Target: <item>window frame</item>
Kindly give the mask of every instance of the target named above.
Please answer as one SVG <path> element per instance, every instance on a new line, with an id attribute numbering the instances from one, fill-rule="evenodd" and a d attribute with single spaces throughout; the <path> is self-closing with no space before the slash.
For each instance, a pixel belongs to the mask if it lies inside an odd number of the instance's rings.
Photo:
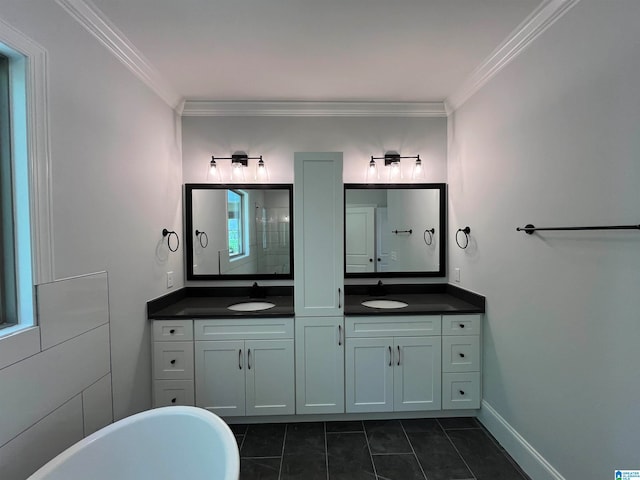
<path id="1" fill-rule="evenodd" d="M 34 299 L 36 285 L 53 281 L 53 252 L 51 194 L 51 165 L 49 153 L 49 132 L 47 76 L 47 57 L 46 50 L 18 30 L 0 19 L 0 53 L 9 58 L 11 88 L 12 144 L 12 163 L 22 169 L 21 175 L 26 176 L 26 189 L 16 185 L 17 194 L 27 205 L 29 215 L 26 222 L 18 222 L 16 248 L 21 249 L 18 253 L 20 263 L 16 269 L 18 288 L 31 291 Z M 0 369 L 19 361 L 40 351 L 40 338 L 35 303 L 32 299 L 30 305 L 22 309 L 16 325 L 0 329 Z M 24 238 L 29 239 L 30 249 L 24 248 Z M 29 267 L 21 260 L 28 259 Z M 21 271 L 28 270 L 27 274 L 20 275 Z M 15 127 L 21 125 L 21 130 Z"/>

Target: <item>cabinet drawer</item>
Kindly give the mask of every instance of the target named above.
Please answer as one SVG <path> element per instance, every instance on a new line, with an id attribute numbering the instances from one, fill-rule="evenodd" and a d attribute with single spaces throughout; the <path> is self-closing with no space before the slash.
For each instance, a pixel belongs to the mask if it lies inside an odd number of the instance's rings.
<path id="1" fill-rule="evenodd" d="M 294 325 L 293 318 L 261 318 L 237 319 L 195 320 L 194 324 L 195 336 L 195 340 L 230 340 L 261 339 L 266 340 L 271 339 L 294 338 Z"/>
<path id="2" fill-rule="evenodd" d="M 480 372 L 472 373 L 443 373 L 442 380 L 442 405 L 443 409 L 476 409 L 480 408 Z"/>
<path id="3" fill-rule="evenodd" d="M 473 314 L 471 315 L 443 315 L 442 320 L 442 335 L 479 335 L 481 326 L 481 314 Z"/>
<path id="4" fill-rule="evenodd" d="M 154 342 L 153 346 L 154 350 L 153 354 L 154 370 L 155 379 L 193 379 L 194 362 L 193 351 L 193 342 Z"/>
<path id="5" fill-rule="evenodd" d="M 191 380 L 156 380 L 154 383 L 154 407 L 159 407 L 177 405 L 183 405 L 194 406 L 194 382 Z"/>
<path id="6" fill-rule="evenodd" d="M 367 317 L 368 316 L 345 317 L 345 332 L 347 337 L 385 337 L 392 336 L 396 337 L 411 336 L 432 336 L 441 334 L 441 315 L 408 315 L 403 316 Z"/>
<path id="7" fill-rule="evenodd" d="M 474 335 L 470 336 L 442 336 L 442 372 L 479 372 L 480 368 L 479 343 L 479 336 Z"/>
<path id="8" fill-rule="evenodd" d="M 155 320 L 153 323 L 153 341 L 186 341 L 193 340 L 193 320 Z"/>

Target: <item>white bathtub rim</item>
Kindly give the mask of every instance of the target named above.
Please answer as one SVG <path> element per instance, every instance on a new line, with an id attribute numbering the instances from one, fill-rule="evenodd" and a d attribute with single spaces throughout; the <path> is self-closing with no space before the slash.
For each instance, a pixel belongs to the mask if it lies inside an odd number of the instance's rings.
<path id="1" fill-rule="evenodd" d="M 79 441 L 62 452 L 48 462 L 31 475 L 27 480 L 39 480 L 54 472 L 58 466 L 92 443 L 101 439 L 113 432 L 143 419 L 166 416 L 185 415 L 195 417 L 210 425 L 217 431 L 221 432 L 223 437 L 223 444 L 234 448 L 236 455 L 229 455 L 229 450 L 225 451 L 225 457 L 228 462 L 227 467 L 232 478 L 239 478 L 240 462 L 235 436 L 229 427 L 222 419 L 212 412 L 198 407 L 184 406 L 170 406 L 152 409 L 135 414 L 108 425 Z"/>

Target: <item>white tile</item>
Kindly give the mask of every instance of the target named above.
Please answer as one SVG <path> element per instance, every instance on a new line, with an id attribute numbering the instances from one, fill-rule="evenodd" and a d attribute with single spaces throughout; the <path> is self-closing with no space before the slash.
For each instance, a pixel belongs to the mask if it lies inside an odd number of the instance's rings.
<path id="1" fill-rule="evenodd" d="M 40 331 L 39 327 L 32 327 L 20 331 L 0 339 L 0 369 L 20 361 L 30 356 L 40 352 Z"/>
<path id="2" fill-rule="evenodd" d="M 82 413 L 82 402 L 79 394 L 78 395 L 48 415 L 7 444 L 0 448 L 0 479 L 5 480 L 23 480 L 60 453 L 83 438 Z"/>
<path id="3" fill-rule="evenodd" d="M 106 323 L 109 321 L 107 275 L 104 271 L 100 273 L 80 276 L 40 285 L 37 288 L 38 317 L 42 338 L 42 350 L 46 349 Z"/>
<path id="4" fill-rule="evenodd" d="M 110 373 L 82 392 L 83 415 L 84 421 L 84 435 L 87 436 L 112 423 L 113 419 L 112 391 L 111 376 Z"/>
<path id="5" fill-rule="evenodd" d="M 77 395 L 110 372 L 109 329 L 108 324 L 93 330 L 8 367 L 0 371 L 0 447 L 6 443 L 73 397 Z"/>

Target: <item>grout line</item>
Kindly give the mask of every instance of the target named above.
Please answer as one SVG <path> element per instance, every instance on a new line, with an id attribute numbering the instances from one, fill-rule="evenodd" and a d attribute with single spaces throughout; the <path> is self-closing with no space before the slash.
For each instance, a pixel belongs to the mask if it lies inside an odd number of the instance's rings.
<path id="1" fill-rule="evenodd" d="M 324 437 L 325 455 L 326 475 L 326 479 L 329 480 L 329 468 L 328 451 L 327 430 L 326 422 L 323 422 Z"/>
<path id="2" fill-rule="evenodd" d="M 428 480 L 428 478 L 418 458 L 414 448 L 412 444 L 404 427 L 404 425 L 401 420 L 400 423 L 401 427 L 409 445 L 410 445 L 412 452 L 413 455 L 425 479 Z"/>
<path id="3" fill-rule="evenodd" d="M 461 459 L 473 477 L 471 478 L 475 479 L 477 478 L 475 474 L 468 464 L 465 459 L 449 436 L 447 432 L 443 427 L 442 429 L 442 425 L 438 422 L 444 434 L 451 444 L 454 449 Z"/>
<path id="4" fill-rule="evenodd" d="M 368 438 L 366 427 L 363 420 L 362 422 L 361 420 L 364 433 L 364 435 L 367 446 L 370 456 L 370 460 L 372 465 L 374 477 L 376 479 L 378 479 L 377 471 L 371 450 Z"/>
<path id="5" fill-rule="evenodd" d="M 280 465 L 278 475 L 278 480 L 281 480 L 282 468 L 284 457 L 284 453 L 285 447 L 288 428 L 288 424 L 285 424 L 285 430 L 282 445 L 282 447 L 280 459 Z"/>

